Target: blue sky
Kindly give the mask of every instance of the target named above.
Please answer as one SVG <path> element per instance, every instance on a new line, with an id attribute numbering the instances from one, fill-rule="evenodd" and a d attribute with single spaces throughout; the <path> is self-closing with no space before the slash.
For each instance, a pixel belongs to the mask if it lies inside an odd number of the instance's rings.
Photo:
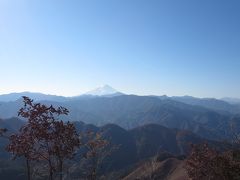
<path id="1" fill-rule="evenodd" d="M 103 84 L 109 84 L 120 91 L 131 94 L 147 95 L 152 94 L 159 95 L 166 94 L 170 96 L 177 95 L 190 95 L 200 97 L 223 97 L 228 96 L 240 98 L 240 0 L 234 0 L 134 0 L 20 0 L 0 0 L 0 60 L 1 66 L 0 77 L 0 94 L 12 92 L 31 91 L 70 96 L 77 95 Z"/>

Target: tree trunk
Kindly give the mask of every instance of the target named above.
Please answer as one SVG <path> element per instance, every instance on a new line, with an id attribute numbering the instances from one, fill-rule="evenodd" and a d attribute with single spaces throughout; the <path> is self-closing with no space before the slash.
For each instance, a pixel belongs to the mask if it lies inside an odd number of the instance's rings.
<path id="1" fill-rule="evenodd" d="M 28 180 L 31 180 L 30 169 L 30 164 L 28 159 L 26 159 L 27 172 L 27 176 Z"/>
<path id="2" fill-rule="evenodd" d="M 59 163 L 59 171 L 60 175 L 59 179 L 62 180 L 63 178 L 63 162 L 60 158 Z"/>
<path id="3" fill-rule="evenodd" d="M 49 172 L 49 180 L 53 180 L 53 172 L 52 167 L 50 167 Z"/>
<path id="4" fill-rule="evenodd" d="M 53 169 L 52 165 L 51 160 L 48 160 L 49 168 L 49 180 L 53 180 Z"/>

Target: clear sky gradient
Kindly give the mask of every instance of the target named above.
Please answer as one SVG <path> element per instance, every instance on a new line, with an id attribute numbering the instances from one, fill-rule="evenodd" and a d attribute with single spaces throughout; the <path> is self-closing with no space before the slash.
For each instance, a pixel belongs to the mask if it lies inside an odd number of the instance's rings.
<path id="1" fill-rule="evenodd" d="M 240 0 L 234 0 L 64 0 L 0 0 L 0 94 L 12 92 L 31 91 L 70 96 L 77 95 L 103 84 L 108 84 L 125 93 L 144 95 L 190 95 L 200 97 L 223 97 L 228 96 L 240 98 Z"/>

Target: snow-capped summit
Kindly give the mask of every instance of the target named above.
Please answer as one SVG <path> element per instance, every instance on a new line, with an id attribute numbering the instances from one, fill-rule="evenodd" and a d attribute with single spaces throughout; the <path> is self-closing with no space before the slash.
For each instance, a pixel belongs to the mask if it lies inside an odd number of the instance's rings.
<path id="1" fill-rule="evenodd" d="M 104 85 L 102 86 L 97 88 L 84 94 L 85 95 L 100 96 L 109 96 L 123 94 L 119 92 L 110 86 L 108 85 Z"/>

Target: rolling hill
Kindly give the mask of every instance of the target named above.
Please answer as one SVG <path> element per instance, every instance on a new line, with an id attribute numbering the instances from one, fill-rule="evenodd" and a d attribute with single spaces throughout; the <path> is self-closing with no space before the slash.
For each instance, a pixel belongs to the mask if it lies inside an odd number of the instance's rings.
<path id="1" fill-rule="evenodd" d="M 231 134 L 229 135 L 230 121 L 238 119 L 237 113 L 229 112 L 226 107 L 227 114 L 219 110 L 215 110 L 209 107 L 206 107 L 205 103 L 200 104 L 187 102 L 180 102 L 171 98 L 163 98 L 148 96 L 124 95 L 118 95 L 120 96 L 108 97 L 96 96 L 77 98 L 69 99 L 65 101 L 56 101 L 44 100 L 39 102 L 47 104 L 52 104 L 56 106 L 63 106 L 69 109 L 70 113 L 67 117 L 62 117 L 66 120 L 75 121 L 82 121 L 86 123 L 93 124 L 100 126 L 110 123 L 116 124 L 126 129 L 130 129 L 147 124 L 158 124 L 170 128 L 176 128 L 191 131 L 203 137 L 210 139 L 227 139 Z M 5 119 L 17 116 L 18 109 L 23 105 L 21 99 L 17 100 L 18 101 L 4 102 L 0 103 L 0 117 Z M 233 105 L 228 104 L 230 108 Z M 225 101 L 223 104 L 226 105 Z"/>

